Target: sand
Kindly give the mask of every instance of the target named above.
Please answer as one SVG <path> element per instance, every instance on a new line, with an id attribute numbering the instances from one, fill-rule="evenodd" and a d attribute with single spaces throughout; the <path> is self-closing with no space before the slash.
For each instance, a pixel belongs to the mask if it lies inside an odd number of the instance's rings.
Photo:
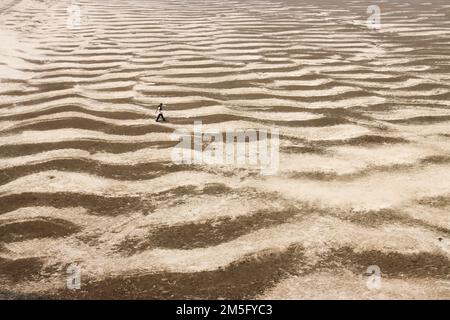
<path id="1" fill-rule="evenodd" d="M 446 1 L 380 1 L 382 27 L 375 31 L 366 27 L 368 1 L 212 0 L 164 1 L 78 0 L 0 1 L 0 222 L 0 299 L 52 298 L 69 299 L 450 299 L 450 7 Z M 264 176 L 257 167 L 244 164 L 177 164 L 172 161 L 173 131 L 191 128 L 200 119 L 205 130 L 280 129 L 280 166 L 276 175 Z M 81 271 L 81 290 L 71 290 L 66 287 L 68 265 L 77 265 Z M 76 28 L 67 28 L 67 7 L 73 3 L 81 8 L 81 25 Z M 381 271 L 381 288 L 368 287 L 367 267 L 377 265 Z M 154 123 L 155 106 L 165 102 L 167 123 Z"/>

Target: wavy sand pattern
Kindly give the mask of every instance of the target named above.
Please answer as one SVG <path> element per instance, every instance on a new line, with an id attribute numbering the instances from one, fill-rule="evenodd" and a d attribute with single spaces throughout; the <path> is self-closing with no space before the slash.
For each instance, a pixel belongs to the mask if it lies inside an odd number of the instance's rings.
<path id="1" fill-rule="evenodd" d="M 0 249 L 0 298 L 134 298 L 141 299 L 270 298 L 281 299 L 376 298 L 450 299 L 450 6 L 447 1 L 376 1 L 382 12 L 382 29 L 371 32 L 366 26 L 368 1 L 276 0 L 175 0 L 171 1 L 143 0 L 25 0 L 0 2 Z M 276 176 L 262 176 L 257 169 L 240 166 L 177 165 L 171 161 L 171 133 L 178 128 L 189 127 L 198 119 L 208 128 L 280 128 L 280 170 Z M 77 263 L 82 273 L 81 291 L 66 289 L 67 267 Z M 366 286 L 368 266 L 378 264 L 382 273 L 382 287 L 373 291 Z M 75 30 L 66 28 L 67 8 L 72 3 L 81 7 L 81 27 Z M 169 123 L 154 123 L 154 106 L 165 101 Z"/>

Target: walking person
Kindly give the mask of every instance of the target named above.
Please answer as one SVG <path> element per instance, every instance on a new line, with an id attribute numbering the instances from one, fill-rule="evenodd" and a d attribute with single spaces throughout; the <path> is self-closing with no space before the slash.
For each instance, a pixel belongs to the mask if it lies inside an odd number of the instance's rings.
<path id="1" fill-rule="evenodd" d="M 164 104 L 160 103 L 156 111 L 157 115 L 156 122 L 158 122 L 161 117 L 164 122 L 166 121 L 166 120 L 163 115 L 163 105 Z"/>

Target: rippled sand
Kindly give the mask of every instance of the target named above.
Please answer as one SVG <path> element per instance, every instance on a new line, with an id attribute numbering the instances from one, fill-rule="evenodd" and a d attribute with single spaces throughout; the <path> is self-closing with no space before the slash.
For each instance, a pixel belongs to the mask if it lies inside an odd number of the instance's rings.
<path id="1" fill-rule="evenodd" d="M 273 0 L 249 1 L 190 0 L 182 1 L 107 0 L 75 1 L 81 8 L 81 28 L 67 29 L 67 0 L 0 1 L 0 298 L 100 298 L 177 299 L 181 298 L 340 299 L 450 299 L 450 6 L 447 1 L 380 1 L 382 29 L 373 32 L 366 27 L 368 1 Z M 172 133 L 178 128 L 191 128 L 195 120 L 202 120 L 205 128 L 224 130 L 236 128 L 280 128 L 280 170 L 276 176 L 262 176 L 255 167 L 175 164 L 171 161 Z M 81 290 L 66 289 L 67 267 L 75 264 L 81 268 Z M 381 288 L 369 289 L 367 267 L 377 264 L 382 272 Z M 168 123 L 154 123 L 154 106 L 161 102 L 168 104 Z"/>

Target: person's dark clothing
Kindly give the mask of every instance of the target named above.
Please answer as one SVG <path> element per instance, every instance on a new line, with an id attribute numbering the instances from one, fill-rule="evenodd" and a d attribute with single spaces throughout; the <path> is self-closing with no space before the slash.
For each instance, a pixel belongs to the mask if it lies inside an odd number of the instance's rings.
<path id="1" fill-rule="evenodd" d="M 166 121 L 162 113 L 159 113 L 156 119 L 156 122 L 158 122 L 161 117 L 163 121 Z"/>
<path id="2" fill-rule="evenodd" d="M 160 104 L 158 107 L 157 112 L 158 115 L 156 119 L 156 122 L 158 122 L 161 117 L 163 121 L 167 121 L 166 120 L 163 115 L 162 110 L 163 110 L 162 106 L 164 105 Z"/>

